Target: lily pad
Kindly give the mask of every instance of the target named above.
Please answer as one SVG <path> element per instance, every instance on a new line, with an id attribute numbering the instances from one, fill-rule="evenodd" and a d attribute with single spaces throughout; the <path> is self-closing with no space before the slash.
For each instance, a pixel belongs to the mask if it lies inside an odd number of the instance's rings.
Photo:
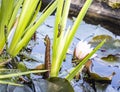
<path id="1" fill-rule="evenodd" d="M 74 92 L 73 88 L 67 80 L 65 79 L 54 77 L 56 78 L 49 78 L 47 82 L 47 80 L 40 79 L 36 80 L 33 80 L 33 83 L 35 88 L 35 92 Z"/>
<path id="2" fill-rule="evenodd" d="M 74 92 L 74 90 L 69 81 L 65 79 L 57 77 L 51 77 L 53 78 L 49 78 L 48 80 L 53 83 L 59 86 L 59 90 L 55 92 Z"/>

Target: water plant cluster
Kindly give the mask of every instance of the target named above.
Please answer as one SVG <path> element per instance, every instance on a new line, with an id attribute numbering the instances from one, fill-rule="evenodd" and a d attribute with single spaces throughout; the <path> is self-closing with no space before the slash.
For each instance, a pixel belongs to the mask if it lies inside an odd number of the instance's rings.
<path id="1" fill-rule="evenodd" d="M 49 5 L 43 12 L 39 13 L 40 7 L 41 9 L 42 1 L 40 0 L 0 0 L 0 40 L 1 38 L 0 45 L 0 58 L 7 59 L 12 58 L 12 59 L 16 57 L 27 45 L 31 39 L 33 35 L 39 26 L 44 22 L 47 17 L 51 15 L 54 11 L 56 12 L 55 15 L 56 17 L 54 27 L 53 33 L 54 32 L 52 48 L 52 57 L 50 73 L 50 78 L 57 77 L 58 77 L 60 68 L 61 68 L 62 63 L 66 56 L 67 51 L 77 30 L 87 11 L 89 7 L 92 2 L 92 0 L 86 0 L 85 4 L 84 5 L 76 19 L 72 27 L 70 27 L 66 28 L 66 25 L 69 11 L 71 0 L 56 0 Z M 74 77 L 80 70 L 82 67 L 95 52 L 104 44 L 105 40 L 103 40 L 97 47 L 93 49 L 89 49 L 91 50 L 80 60 L 81 62 L 74 68 L 70 72 L 70 73 L 64 78 L 70 82 Z M 6 84 L 19 85 L 11 82 L 2 81 L 3 77 L 4 79 L 6 78 L 19 76 L 28 74 L 32 73 L 45 72 L 49 70 L 33 70 L 35 71 L 31 71 L 21 72 L 17 74 L 16 73 L 10 74 L 1 74 L 0 77 L 0 83 Z M 82 54 L 84 54 L 83 52 L 79 52 L 79 49 L 77 53 L 79 57 Z M 81 48 L 79 44 L 77 48 Z M 86 52 L 89 48 L 85 49 Z M 83 43 L 79 43 L 84 45 L 84 41 Z M 88 47 L 90 47 L 89 44 Z"/>

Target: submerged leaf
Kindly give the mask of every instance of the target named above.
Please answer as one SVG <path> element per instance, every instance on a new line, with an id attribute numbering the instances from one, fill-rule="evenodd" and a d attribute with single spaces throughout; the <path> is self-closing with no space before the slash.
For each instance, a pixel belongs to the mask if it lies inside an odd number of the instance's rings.
<path id="1" fill-rule="evenodd" d="M 118 61 L 119 58 L 116 56 L 111 54 L 106 57 L 103 57 L 100 59 L 111 62 L 116 61 Z"/>
<path id="2" fill-rule="evenodd" d="M 98 35 L 94 37 L 93 37 L 91 41 L 89 42 L 92 43 L 97 43 L 102 42 L 105 38 L 106 40 L 106 42 L 109 42 L 114 39 L 110 36 L 108 35 Z"/>

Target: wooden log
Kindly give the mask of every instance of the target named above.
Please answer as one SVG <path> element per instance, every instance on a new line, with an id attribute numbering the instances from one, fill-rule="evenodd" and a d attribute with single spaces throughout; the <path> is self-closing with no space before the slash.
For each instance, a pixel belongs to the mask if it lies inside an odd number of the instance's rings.
<path id="1" fill-rule="evenodd" d="M 120 8 L 116 9 L 114 9 L 109 6 L 104 2 L 99 2 L 101 1 L 94 0 L 87 13 L 84 19 L 87 23 L 98 25 L 99 24 L 103 27 L 107 29 L 117 35 L 120 35 Z M 74 16 L 75 18 L 79 13 L 79 12 L 84 4 L 85 0 L 72 0 L 71 6 L 70 7 L 69 16 L 72 17 Z M 53 1 L 51 0 L 43 0 L 43 4 L 42 8 L 46 7 L 50 1 Z"/>

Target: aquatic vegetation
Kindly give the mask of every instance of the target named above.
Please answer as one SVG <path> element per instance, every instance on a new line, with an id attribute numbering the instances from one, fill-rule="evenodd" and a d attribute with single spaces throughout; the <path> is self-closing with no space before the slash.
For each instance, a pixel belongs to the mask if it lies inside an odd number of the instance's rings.
<path id="1" fill-rule="evenodd" d="M 41 0 L 18 0 L 20 1 L 14 0 L 0 0 L 0 34 L 0 40 L 1 38 L 0 45 L 0 54 L 5 54 L 6 56 L 5 58 L 10 55 L 10 57 L 14 57 L 19 53 L 22 48 L 26 46 L 31 39 L 32 36 L 36 30 L 44 21 L 55 9 L 56 8 L 57 0 L 45 11 L 44 12 L 39 18 L 37 16 L 39 12 L 41 4 Z M 0 75 L 1 80 L 2 79 L 5 78 L 9 78 L 14 76 L 26 75 L 26 74 L 42 72 L 47 72 L 47 70 L 37 70 L 32 71 L 22 72 L 16 74 L 12 73 L 13 74 Z M 16 84 L 8 82 L 2 81 L 0 81 L 1 83 L 5 84 L 9 84 L 16 85 Z M 3 53 L 2 53 L 4 49 L 8 52 Z M 15 26 L 14 24 L 15 21 Z"/>
<path id="2" fill-rule="evenodd" d="M 64 0 L 60 0 L 57 6 L 56 18 L 55 23 L 54 33 L 53 48 L 52 53 L 53 51 L 52 57 L 52 61 L 51 72 L 50 76 L 53 77 L 54 77 L 58 76 L 59 72 L 61 66 L 67 51 L 70 44 L 79 26 L 79 24 L 80 24 L 88 9 L 92 1 L 93 0 L 87 0 L 84 6 L 78 16 L 71 29 L 70 30 L 70 26 L 67 30 L 68 31 L 65 31 L 66 25 L 66 23 L 68 15 L 70 4 L 70 0 L 66 0 L 65 3 L 64 8 L 63 5 Z"/>
<path id="3" fill-rule="evenodd" d="M 66 30 L 66 23 L 68 15 L 68 13 L 70 5 L 70 0 L 66 0 L 63 8 L 63 4 L 64 0 L 60 0 L 57 6 L 56 18 L 55 22 L 54 35 L 53 43 L 52 56 L 52 62 L 51 66 L 50 77 L 58 77 L 59 71 L 61 67 L 63 61 L 65 57 L 70 44 L 80 24 L 88 9 L 92 1 L 93 0 L 87 0 L 85 3 L 78 16 L 76 19 L 76 20 L 71 28 L 69 26 L 66 32 L 65 28 Z M 74 77 L 80 70 L 85 63 L 104 43 L 105 41 L 104 39 L 97 47 L 84 58 L 81 62 L 81 63 L 78 64 L 66 77 L 67 80 L 71 81 Z"/>
<path id="4" fill-rule="evenodd" d="M 16 12 L 12 15 L 10 16 L 15 18 L 10 18 L 12 22 L 12 25 L 11 23 L 9 28 L 8 25 L 4 24 L 1 27 L 0 33 L 2 41 L 0 44 L 0 52 L 2 53 L 4 46 L 6 50 L 8 55 L 12 56 L 10 57 L 15 57 L 20 51 L 23 47 L 27 46 L 28 43 L 38 27 L 42 24 L 47 17 L 57 8 L 56 15 L 56 17 L 54 29 L 54 35 L 52 53 L 52 64 L 50 74 L 50 77 L 58 77 L 59 71 L 61 67 L 63 61 L 66 55 L 68 49 L 77 30 L 87 11 L 89 7 L 92 2 L 92 0 L 87 0 L 85 3 L 72 27 L 68 27 L 67 32 L 66 29 L 66 24 L 68 16 L 69 9 L 71 0 L 55 0 L 44 13 L 42 12 L 38 18 L 37 15 L 39 11 L 41 3 L 39 0 L 23 0 L 25 1 L 21 0 L 18 4 L 16 0 L 17 8 L 14 10 L 15 9 L 11 9 L 15 11 Z M 93 50 L 89 48 L 90 46 L 91 45 L 86 46 L 86 49 L 84 50 L 89 50 L 89 51 L 88 55 L 84 55 L 88 52 L 85 51 L 85 53 L 82 57 L 82 58 L 85 57 L 70 73 L 66 76 L 67 81 L 71 81 L 75 75 L 79 72 L 82 67 L 95 52 L 106 42 L 104 41 L 106 40 L 102 39 L 101 43 L 95 48 Z M 49 74 L 49 71 L 47 70 L 37 70 L 33 71 L 21 72 L 17 74 L 15 73 L 3 75 L 0 75 L 0 79 L 9 78 L 14 76 L 14 77 L 22 75 L 31 74 L 29 73 L 48 72 Z M 16 28 L 12 27 L 15 21 L 17 14 L 19 10 L 21 11 L 15 26 L 15 27 Z M 2 5 L 5 9 L 7 5 L 7 0 L 1 0 L 3 1 L 1 2 L 6 4 L 5 7 L 4 6 L 2 3 L 1 7 L 2 7 Z M 21 69 L 22 71 L 26 71 L 24 66 L 23 66 L 22 62 L 21 65 L 19 62 L 18 68 L 21 67 L 22 67 L 25 69 Z M 8 37 L 12 37 L 12 39 L 10 42 Z M 3 84 L 7 84 L 8 83 L 3 81 Z M 0 22 L 2 25 L 2 21 L 3 21 L 1 18 Z M 0 11 L 0 13 L 1 15 L 3 11 Z M 19 7 L 23 4 L 22 8 Z M 2 14 L 0 17 L 4 17 Z M 6 18 L 8 22 L 9 19 Z M 13 2 L 12 5 L 14 2 L 14 0 L 11 2 Z M 50 46 L 48 49 L 50 50 Z M 49 59 L 50 57 L 47 59 L 50 61 Z M 11 29 L 15 28 L 14 29 L 14 30 Z"/>
<path id="5" fill-rule="evenodd" d="M 56 8 L 57 0 L 39 17 L 37 17 L 38 14 L 40 9 L 41 3 L 41 1 L 37 0 L 29 0 L 31 1 L 25 0 L 23 3 L 23 0 L 19 0 L 19 2 L 16 1 L 18 0 L 12 0 L 8 2 L 7 0 L 1 0 L 1 8 L 0 14 L 1 19 L 0 22 L 0 40 L 1 38 L 0 45 L 0 53 L 2 53 L 3 49 L 6 48 L 8 53 L 13 57 L 15 57 L 20 51 L 23 47 L 25 47 L 30 40 L 32 36 L 36 30 L 44 21 L 55 9 Z M 18 19 L 16 20 L 16 16 L 19 15 Z M 15 24 L 13 23 L 17 21 L 17 23 L 18 24 L 14 25 Z M 8 7 L 9 9 L 5 8 Z M 22 6 L 22 8 L 19 7 Z M 9 3 L 10 2 L 12 3 Z"/>

